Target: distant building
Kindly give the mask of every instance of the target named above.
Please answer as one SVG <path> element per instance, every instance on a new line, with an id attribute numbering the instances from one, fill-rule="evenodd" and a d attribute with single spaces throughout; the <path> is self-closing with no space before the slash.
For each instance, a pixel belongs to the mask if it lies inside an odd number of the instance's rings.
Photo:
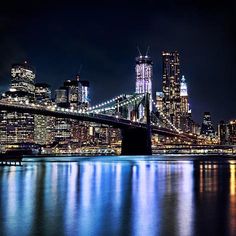
<path id="1" fill-rule="evenodd" d="M 218 132 L 220 140 L 220 144 L 225 145 L 236 145 L 236 120 L 232 120 L 227 123 L 226 123 L 223 121 L 222 120 L 218 126 Z"/>
<path id="2" fill-rule="evenodd" d="M 35 73 L 33 68 L 26 62 L 25 63 L 19 64 L 13 64 L 11 70 L 11 90 L 14 91 L 20 91 L 27 92 L 28 94 L 29 99 L 34 100 L 35 84 Z"/>
<path id="3" fill-rule="evenodd" d="M 183 75 L 181 80 L 180 89 L 180 111 L 181 115 L 189 115 L 187 114 L 191 113 L 191 111 L 189 107 L 189 101 L 187 85 L 184 75 Z"/>
<path id="4" fill-rule="evenodd" d="M 180 65 L 179 54 L 177 51 L 171 52 L 164 51 L 163 53 L 162 51 L 163 71 L 163 95 L 164 93 L 163 102 L 163 112 L 172 123 L 178 128 L 180 128 Z"/>
<path id="5" fill-rule="evenodd" d="M 55 90 L 55 104 L 60 107 L 68 107 L 68 93 L 67 88 L 62 86 L 63 87 L 58 88 L 60 89 Z"/>
<path id="6" fill-rule="evenodd" d="M 52 102 L 51 95 L 51 90 L 50 85 L 49 85 L 45 83 L 36 83 L 35 86 L 35 102 L 39 104 L 45 104 L 50 103 Z"/>
<path id="7" fill-rule="evenodd" d="M 216 137 L 215 136 L 215 131 L 211 120 L 211 116 L 209 112 L 205 112 L 203 118 L 203 120 L 201 128 L 201 135 L 212 138 Z"/>
<path id="8" fill-rule="evenodd" d="M 3 110 L 1 111 L 0 112 L 0 143 L 4 145 L 19 145 L 23 143 L 33 143 L 34 141 L 34 115 L 33 115 L 29 113 L 9 112 Z M 7 91 L 2 98 L 3 101 L 10 102 L 15 101 L 24 103 L 28 103 L 29 101 L 28 93 L 24 91 Z"/>
<path id="9" fill-rule="evenodd" d="M 64 87 L 66 90 L 67 97 L 67 101 L 70 107 L 76 109 L 85 109 L 89 107 L 89 81 L 83 80 L 81 80 L 79 75 L 77 75 L 75 80 L 68 80 L 64 82 Z"/>
<path id="10" fill-rule="evenodd" d="M 34 140 L 36 144 L 44 145 L 51 144 L 52 144 L 54 140 L 55 124 L 55 119 L 54 117 L 39 115 L 35 115 L 34 118 L 34 125 L 35 123 L 34 132 Z M 51 92 L 50 86 L 48 84 L 44 83 L 36 83 L 35 86 L 35 102 L 43 106 L 52 105 Z"/>
<path id="11" fill-rule="evenodd" d="M 231 120 L 228 124 L 228 130 L 229 144 L 236 145 L 236 120 Z"/>
<path id="12" fill-rule="evenodd" d="M 75 110 L 83 110 L 89 107 L 89 82 L 84 80 L 80 80 L 80 76 L 78 74 L 75 79 L 71 80 L 66 80 L 63 86 L 56 90 L 55 97 L 55 104 L 60 107 L 67 108 L 71 108 Z M 79 148 L 88 138 L 88 126 L 86 122 L 78 122 L 78 121 L 66 118 L 56 118 L 55 127 L 55 141 L 59 146 L 67 144 L 74 150 Z"/>
<path id="13" fill-rule="evenodd" d="M 156 105 L 158 112 L 163 112 L 163 100 L 164 96 L 163 92 L 156 92 Z"/>
<path id="14" fill-rule="evenodd" d="M 0 111 L 0 143 L 3 145 L 20 145 L 23 143 L 34 143 L 34 115 L 27 113 Z M 9 102 L 20 102 L 26 104 L 34 102 L 35 96 L 35 73 L 32 67 L 26 62 L 22 64 L 16 64 L 12 65 L 11 72 L 11 79 L 10 90 L 5 93 L 2 97 L 2 100 Z"/>
<path id="15" fill-rule="evenodd" d="M 150 95 L 150 111 L 152 111 L 152 81 L 153 67 L 153 63 L 152 59 L 148 55 L 144 56 L 140 55 L 141 56 L 136 57 L 136 65 L 135 69 L 136 73 L 136 87 L 135 92 L 138 94 L 142 94 L 149 93 Z M 138 119 L 142 119 L 143 118 L 145 114 L 144 113 L 145 111 L 143 106 L 141 104 L 139 111 L 139 115 Z"/>
<path id="16" fill-rule="evenodd" d="M 180 87 L 180 128 L 185 132 L 193 132 L 193 128 L 190 127 L 193 127 L 193 122 L 191 118 L 191 111 L 189 105 L 189 101 L 187 85 L 186 81 L 184 76 L 183 75 L 181 80 Z"/>
<path id="17" fill-rule="evenodd" d="M 80 95 L 81 85 L 79 81 L 77 80 L 68 80 L 64 82 L 64 87 L 67 91 L 67 100 L 69 107 L 73 108 L 78 109 L 79 105 Z"/>
<path id="18" fill-rule="evenodd" d="M 81 100 L 79 100 L 79 105 L 80 103 L 81 108 L 88 108 L 90 103 L 89 94 L 89 81 L 83 80 L 80 81 L 81 85 L 81 89 L 80 94 Z"/>
<path id="19" fill-rule="evenodd" d="M 218 126 L 218 135 L 220 140 L 220 144 L 223 145 L 227 144 L 229 140 L 228 133 L 228 125 L 227 127 L 228 123 L 227 125 L 224 121 L 220 121 L 219 125 Z"/>
<path id="20" fill-rule="evenodd" d="M 56 118 L 55 121 L 55 143 L 62 145 L 67 144 L 70 142 L 71 138 L 71 120 L 67 118 Z M 69 108 L 69 94 L 68 92 L 69 82 L 67 81 L 63 84 L 67 86 L 62 86 L 58 89 L 55 92 L 55 105 L 62 108 Z"/>

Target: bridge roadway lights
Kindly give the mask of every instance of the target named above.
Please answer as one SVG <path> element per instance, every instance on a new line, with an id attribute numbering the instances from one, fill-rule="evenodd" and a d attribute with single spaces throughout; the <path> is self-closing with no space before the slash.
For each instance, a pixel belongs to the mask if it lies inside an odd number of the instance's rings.
<path id="1" fill-rule="evenodd" d="M 152 155 L 151 140 L 151 135 L 148 129 L 138 128 L 125 128 L 121 130 L 122 134 L 122 147 L 121 154 L 124 155 Z"/>

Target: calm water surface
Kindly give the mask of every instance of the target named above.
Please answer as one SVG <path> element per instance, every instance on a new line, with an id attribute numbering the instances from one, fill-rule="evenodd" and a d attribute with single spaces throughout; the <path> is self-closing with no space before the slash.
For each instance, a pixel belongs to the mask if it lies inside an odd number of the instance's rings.
<path id="1" fill-rule="evenodd" d="M 60 158 L 55 159 L 49 158 L 47 162 L 27 160 L 22 167 L 0 167 L 0 236 L 23 235 L 78 235 L 85 236 L 140 235 L 144 236 L 161 235 L 178 235 L 182 236 L 199 235 L 236 235 L 236 161 L 232 160 L 203 162 L 196 159 L 176 157 L 99 157 L 95 158 L 71 158 L 72 163 Z"/>

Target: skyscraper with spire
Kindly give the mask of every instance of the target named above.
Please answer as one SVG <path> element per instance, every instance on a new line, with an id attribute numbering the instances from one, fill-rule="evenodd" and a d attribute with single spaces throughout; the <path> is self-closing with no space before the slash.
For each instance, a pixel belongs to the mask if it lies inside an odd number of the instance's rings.
<path id="1" fill-rule="evenodd" d="M 181 79 L 180 86 L 180 128 L 185 132 L 192 132 L 193 120 L 192 122 L 191 112 L 189 104 L 188 90 L 186 80 L 184 74 Z"/>
<path id="2" fill-rule="evenodd" d="M 183 75 L 181 80 L 180 87 L 180 110 L 181 116 L 186 115 L 190 113 L 191 113 L 191 111 L 189 107 L 188 91 L 187 86 L 186 80 L 184 75 Z"/>
<path id="3" fill-rule="evenodd" d="M 139 51 L 140 55 L 137 57 L 136 58 L 136 65 L 135 69 L 136 73 L 136 86 L 135 91 L 137 94 L 148 93 L 150 96 L 150 112 L 152 109 L 152 101 L 151 103 L 152 95 L 152 84 L 153 66 L 153 62 L 150 56 L 148 56 L 148 49 L 147 52 L 145 56 L 143 56 Z M 144 107 L 140 107 L 139 112 L 139 116 L 138 118 L 140 119 L 144 117 Z"/>

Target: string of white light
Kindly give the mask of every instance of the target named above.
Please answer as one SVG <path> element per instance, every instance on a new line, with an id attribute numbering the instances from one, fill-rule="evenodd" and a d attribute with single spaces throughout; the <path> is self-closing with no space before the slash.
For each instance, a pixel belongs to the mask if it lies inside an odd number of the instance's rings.
<path id="1" fill-rule="evenodd" d="M 95 110 L 99 108 L 110 104 L 123 97 L 124 95 L 125 94 L 120 94 L 122 95 L 116 96 L 116 97 L 101 103 L 88 108 L 87 111 L 90 111 Z"/>
<path id="2" fill-rule="evenodd" d="M 133 103 L 138 100 L 140 100 L 143 96 L 144 95 L 139 95 L 135 97 L 130 99 L 131 98 L 128 98 L 123 101 L 119 102 L 119 103 L 108 107 L 97 109 L 90 110 L 87 112 L 92 113 L 96 113 L 105 112 L 111 110 L 113 110 L 119 107 L 119 108 L 125 106 L 129 105 L 129 104 Z"/>
<path id="3" fill-rule="evenodd" d="M 181 131 L 172 124 L 170 120 L 169 122 L 169 120 L 162 111 L 158 111 L 164 118 L 167 122 L 176 132 L 181 133 Z M 157 109 L 157 104 L 152 100 L 152 102 Z"/>

